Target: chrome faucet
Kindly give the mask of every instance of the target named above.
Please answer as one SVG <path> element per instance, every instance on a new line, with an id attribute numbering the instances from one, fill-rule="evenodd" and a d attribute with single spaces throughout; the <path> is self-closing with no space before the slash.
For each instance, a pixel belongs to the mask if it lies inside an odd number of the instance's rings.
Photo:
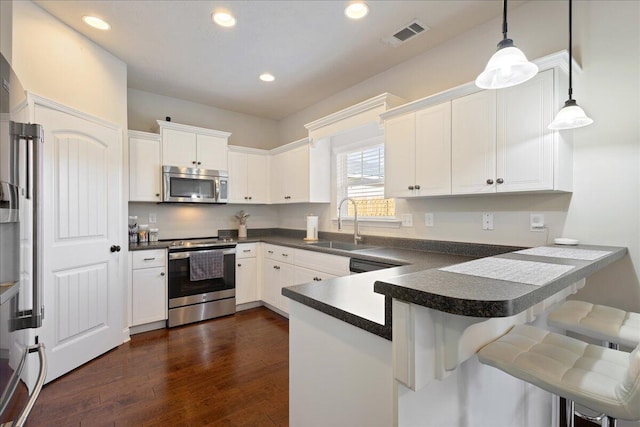
<path id="1" fill-rule="evenodd" d="M 354 244 L 358 245 L 357 244 L 364 239 L 359 234 L 358 219 L 357 206 L 356 202 L 351 198 L 345 197 L 339 202 L 338 209 L 338 230 L 342 230 L 342 221 L 341 210 L 342 206 L 345 201 L 352 201 L 354 208 Z"/>

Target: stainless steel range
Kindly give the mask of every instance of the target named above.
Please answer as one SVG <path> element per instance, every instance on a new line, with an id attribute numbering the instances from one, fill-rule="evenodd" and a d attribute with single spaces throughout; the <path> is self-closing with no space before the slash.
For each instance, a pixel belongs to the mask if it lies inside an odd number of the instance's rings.
<path id="1" fill-rule="evenodd" d="M 209 238 L 172 241 L 169 248 L 169 276 L 168 280 L 169 298 L 169 305 L 167 326 L 172 327 L 231 314 L 235 314 L 235 265 L 236 243 L 230 239 Z"/>

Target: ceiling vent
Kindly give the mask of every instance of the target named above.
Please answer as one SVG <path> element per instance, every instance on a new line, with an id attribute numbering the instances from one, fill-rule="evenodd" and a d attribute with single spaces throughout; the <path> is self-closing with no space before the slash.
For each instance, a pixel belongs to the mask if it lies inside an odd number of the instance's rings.
<path id="1" fill-rule="evenodd" d="M 417 20 L 414 20 L 405 26 L 397 30 L 393 35 L 383 38 L 382 41 L 384 43 L 394 47 L 406 42 L 409 40 L 422 33 L 429 30 L 430 28 Z"/>

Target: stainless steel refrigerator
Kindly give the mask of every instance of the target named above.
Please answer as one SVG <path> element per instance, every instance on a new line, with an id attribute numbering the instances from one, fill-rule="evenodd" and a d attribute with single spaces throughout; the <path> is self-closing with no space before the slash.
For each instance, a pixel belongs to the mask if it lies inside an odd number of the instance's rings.
<path id="1" fill-rule="evenodd" d="M 41 326 L 43 317 L 40 243 L 41 229 L 40 222 L 42 177 L 42 128 L 36 124 L 21 123 L 16 119 L 18 114 L 26 109 L 26 98 L 23 88 L 4 56 L 0 55 L 0 76 L 2 86 L 0 90 L 0 425 L 23 426 L 43 385 L 46 373 L 46 362 L 43 343 L 39 343 L 37 333 L 24 333 L 29 329 L 36 329 Z M 34 359 L 33 353 L 37 353 L 38 377 L 34 384 L 25 384 L 26 368 Z"/>

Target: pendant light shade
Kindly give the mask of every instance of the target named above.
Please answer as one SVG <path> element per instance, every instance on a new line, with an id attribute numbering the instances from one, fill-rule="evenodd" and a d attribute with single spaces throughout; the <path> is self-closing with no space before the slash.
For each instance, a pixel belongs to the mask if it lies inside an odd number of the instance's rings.
<path id="1" fill-rule="evenodd" d="M 563 108 L 559 111 L 554 120 L 548 127 L 549 129 L 556 130 L 573 129 L 589 125 L 593 123 L 593 120 L 587 116 L 583 109 L 577 105 L 576 101 L 572 97 L 572 0 L 569 0 L 569 88 L 568 92 L 569 98 L 565 103 Z"/>
<path id="2" fill-rule="evenodd" d="M 565 102 L 564 107 L 559 111 L 554 120 L 548 127 L 549 129 L 556 130 L 573 129 L 589 125 L 593 123 L 592 119 L 588 117 L 582 108 L 578 106 L 575 100 L 570 99 Z"/>
<path id="3" fill-rule="evenodd" d="M 503 39 L 497 45 L 498 49 L 490 59 L 484 71 L 476 78 L 475 82 L 477 86 L 483 89 L 498 89 L 517 85 L 530 79 L 536 75 L 538 71 L 538 67 L 534 64 L 528 61 L 526 57 L 522 51 L 514 46 L 513 40 L 507 38 L 507 0 L 504 0 L 503 21 Z"/>

